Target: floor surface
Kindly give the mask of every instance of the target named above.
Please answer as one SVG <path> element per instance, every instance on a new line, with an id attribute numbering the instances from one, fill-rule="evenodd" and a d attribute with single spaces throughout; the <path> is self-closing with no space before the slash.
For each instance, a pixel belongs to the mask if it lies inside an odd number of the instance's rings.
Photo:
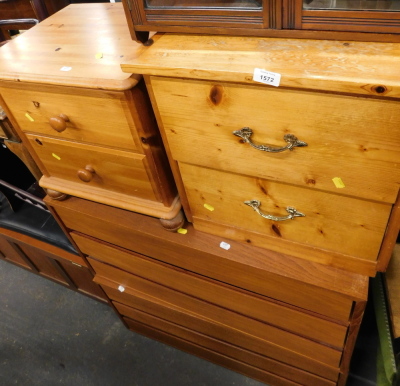
<path id="1" fill-rule="evenodd" d="M 261 386 L 261 383 L 127 330 L 113 311 L 106 305 L 69 290 L 61 286 L 8 263 L 0 261 L 0 386 L 18 385 L 35 386 L 59 385 L 78 386 L 228 386 Z M 370 311 L 366 317 L 355 352 L 349 386 L 362 386 L 375 385 L 374 358 L 376 339 L 373 316 Z"/>

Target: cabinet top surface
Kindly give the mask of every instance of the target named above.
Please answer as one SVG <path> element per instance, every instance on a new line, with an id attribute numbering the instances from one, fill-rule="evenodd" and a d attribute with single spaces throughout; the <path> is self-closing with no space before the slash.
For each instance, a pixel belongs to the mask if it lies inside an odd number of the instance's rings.
<path id="1" fill-rule="evenodd" d="M 125 57 L 121 66 L 123 71 L 143 74 L 218 81 L 230 81 L 251 84 L 262 84 L 253 81 L 254 68 L 258 68 L 281 74 L 280 86 L 384 97 L 400 98 L 400 43 L 383 43 L 269 38 L 224 36 L 165 34 L 159 34 L 154 37 L 154 44 L 144 49 L 139 56 Z"/>
<path id="2" fill-rule="evenodd" d="M 135 85 L 140 77 L 136 75 L 132 76 L 121 71 L 120 64 L 128 56 L 133 59 L 144 47 L 131 40 L 123 8 L 121 3 L 100 3 L 96 4 L 72 4 L 53 15 L 0 48 L 0 80 L 39 83 L 118 90 L 127 89 Z"/>

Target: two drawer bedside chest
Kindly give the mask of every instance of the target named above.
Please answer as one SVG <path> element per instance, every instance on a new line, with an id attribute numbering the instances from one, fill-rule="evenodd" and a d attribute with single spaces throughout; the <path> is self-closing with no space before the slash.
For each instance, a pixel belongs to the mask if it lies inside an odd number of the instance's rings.
<path id="1" fill-rule="evenodd" d="M 0 52 L 0 104 L 5 110 L 43 173 L 40 183 L 52 197 L 59 198 L 65 194 L 84 198 L 138 212 L 165 220 L 167 228 L 180 212 L 180 204 L 144 83 L 140 76 L 124 74 L 119 66 L 125 56 L 136 56 L 143 48 L 130 40 L 122 6 L 118 4 L 80 4 L 65 8 L 4 46 Z"/>
<path id="2" fill-rule="evenodd" d="M 249 38 L 167 34 L 156 36 L 154 44 L 139 56 L 123 64 L 124 71 L 144 73 L 175 175 L 187 216 L 196 229 L 293 256 L 371 276 L 386 267 L 399 230 L 400 136 L 400 78 L 396 64 L 399 60 L 399 44 Z M 271 85 L 262 83 L 279 76 L 280 84 Z"/>

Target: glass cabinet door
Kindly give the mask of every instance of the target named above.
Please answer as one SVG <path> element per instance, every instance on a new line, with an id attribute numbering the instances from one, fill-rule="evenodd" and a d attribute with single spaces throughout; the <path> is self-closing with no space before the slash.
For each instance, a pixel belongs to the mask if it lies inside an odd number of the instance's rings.
<path id="1" fill-rule="evenodd" d="M 299 29 L 351 32 L 383 34 L 400 34 L 400 0 L 295 0 L 300 7 L 301 16 L 296 18 L 297 22 L 294 28 Z"/>
<path id="2" fill-rule="evenodd" d="M 148 9 L 188 9 L 192 8 L 203 9 L 237 9 L 241 10 L 256 9 L 262 9 L 262 0 L 145 0 L 145 7 Z"/>
<path id="3" fill-rule="evenodd" d="M 148 31 L 231 35 L 320 39 L 390 41 L 395 42 L 400 42 L 400 0 L 123 0 L 125 11 L 131 17 L 130 26 L 132 37 L 136 40 L 144 42 L 148 39 Z"/>
<path id="4" fill-rule="evenodd" d="M 344 11 L 348 10 L 357 11 L 400 11 L 400 0 L 303 0 L 303 9 L 322 10 L 340 10 Z"/>

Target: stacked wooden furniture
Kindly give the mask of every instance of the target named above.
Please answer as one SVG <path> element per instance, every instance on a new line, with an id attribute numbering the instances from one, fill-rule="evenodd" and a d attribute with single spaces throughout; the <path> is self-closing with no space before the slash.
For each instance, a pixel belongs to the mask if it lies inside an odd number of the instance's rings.
<path id="1" fill-rule="evenodd" d="M 396 128 L 399 124 L 399 77 L 393 64 L 398 58 L 399 44 L 313 41 L 166 34 L 156 36 L 153 44 L 139 57 L 124 64 L 124 71 L 144 74 L 187 216 L 197 230 L 220 236 L 221 241 L 235 240 L 250 249 L 254 246 L 279 253 L 281 262 L 288 262 L 286 255 L 368 276 L 374 276 L 377 270 L 385 270 L 398 234 L 399 228 L 400 136 Z M 257 69 L 273 72 L 263 78 L 281 76 L 276 88 L 262 82 Z M 344 344 L 339 382 L 344 382 L 348 358 Z M 322 358 L 316 349 L 311 357 L 314 361 Z M 312 371 L 305 366 L 291 362 L 307 373 Z M 282 371 L 278 374 L 287 379 L 287 372 Z M 318 374 L 332 381 L 338 381 L 323 374 Z"/>
<path id="2" fill-rule="evenodd" d="M 109 302 L 129 328 L 273 385 L 328 385 L 345 384 L 351 356 L 367 299 L 368 275 L 375 272 L 377 258 L 371 254 L 378 250 L 396 195 L 396 168 L 389 157 L 397 151 L 396 133 L 386 127 L 398 120 L 394 102 L 389 98 L 375 107 L 376 99 L 327 94 L 345 91 L 347 83 L 302 76 L 296 73 L 292 63 L 290 78 L 281 78 L 285 89 L 270 95 L 265 85 L 256 86 L 242 62 L 247 58 L 262 67 L 271 51 L 268 39 L 236 39 L 230 54 L 223 50 L 225 43 L 215 38 L 170 36 L 156 37 L 154 45 L 148 48 L 132 43 L 121 4 L 82 4 L 69 6 L 0 50 L 0 101 L 45 175 L 40 182 L 52 195 L 45 200 L 95 274 L 95 280 L 107 294 Z M 313 169 L 321 160 L 320 153 L 294 160 L 304 148 L 277 155 L 282 163 L 244 152 L 249 146 L 231 132 L 247 125 L 254 129 L 265 123 L 262 113 L 269 105 L 259 101 L 264 91 L 275 112 L 272 122 L 279 122 L 279 113 L 289 120 L 278 128 L 270 142 L 277 146 L 294 124 L 303 131 L 295 134 L 313 150 L 315 138 L 307 134 L 318 128 L 325 147 L 320 151 L 330 157 L 324 169 Z M 329 179 L 340 176 L 348 189 L 338 195 L 336 186 L 323 175 L 330 166 L 355 164 L 358 156 L 350 157 L 350 149 L 338 153 L 347 159 L 340 163 L 328 140 L 339 135 L 342 143 L 349 143 L 340 124 L 350 118 L 352 131 L 357 129 L 361 112 L 351 121 L 350 99 L 356 111 L 365 103 L 365 110 L 374 120 L 360 156 L 366 169 L 358 165 L 358 185 L 354 188 L 352 179 L 357 175 L 344 165 Z M 267 226 L 249 216 L 255 215 L 253 209 L 243 204 L 243 200 L 253 200 L 255 192 L 271 199 L 275 213 L 290 204 L 307 215 L 284 224 L 276 222 Z M 188 219 L 194 223 L 179 233 L 166 232 L 157 218 L 172 219 L 180 209 L 173 182 L 177 184 Z M 301 126 L 302 118 L 316 111 L 319 99 L 324 106 L 336 104 L 346 112 L 331 116 L 336 124 L 328 130 L 326 113 Z M 307 41 L 282 52 L 275 43 L 275 52 L 289 67 L 290 59 L 314 43 Z M 148 74 L 147 82 L 164 141 L 160 137 L 143 81 L 128 72 Z M 387 82 L 385 91 L 364 85 L 359 92 L 387 94 L 396 88 Z M 391 155 L 381 160 L 373 139 Z M 396 210 L 388 227 L 389 236 L 396 232 Z M 368 169 L 376 172 L 365 190 L 360 182 L 369 176 Z M 353 230 L 360 241 L 345 245 Z M 386 237 L 382 248 L 390 249 L 393 237 Z M 382 139 L 383 127 L 391 133 L 391 141 Z M 237 193 L 242 190 L 248 194 L 236 202 Z M 312 72 L 319 68 L 317 61 L 307 67 Z M 291 114 L 288 104 L 294 99 L 297 104 Z M 302 203 L 288 201 L 292 192 Z M 65 194 L 70 195 L 64 202 L 53 199 Z M 121 72 L 119 65 L 122 61 L 128 74 Z M 287 112 L 280 109 L 280 103 L 287 105 Z M 258 132 L 255 141 L 265 140 Z M 307 93 L 304 88 L 320 90 Z M 384 257 L 377 264 L 387 264 Z M 332 43 L 337 50 L 341 43 Z"/>
<path id="3" fill-rule="evenodd" d="M 124 71 L 145 73 L 159 123 L 177 180 L 182 179 L 181 198 L 186 203 L 186 213 L 197 229 L 268 249 L 370 276 L 386 268 L 399 231 L 400 133 L 395 127 L 400 123 L 398 71 L 391 63 L 398 59 L 398 44 L 314 41 L 179 35 L 160 35 L 153 46 L 137 59 L 123 65 Z M 265 68 L 281 75 L 280 87 L 275 87 L 252 80 L 254 68 Z M 272 215 L 279 219 L 265 219 L 262 215 Z"/>

